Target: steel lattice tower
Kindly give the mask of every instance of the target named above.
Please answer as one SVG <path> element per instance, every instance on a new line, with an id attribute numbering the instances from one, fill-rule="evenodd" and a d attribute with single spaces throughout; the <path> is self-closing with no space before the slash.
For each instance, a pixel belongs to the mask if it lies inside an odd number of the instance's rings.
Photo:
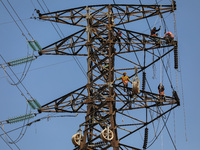
<path id="1" fill-rule="evenodd" d="M 75 8 L 42 14 L 38 10 L 39 19 L 65 24 L 82 27 L 82 29 L 66 37 L 43 48 L 39 53 L 41 55 L 56 55 L 85 56 L 87 59 L 87 84 L 77 89 L 42 106 L 39 112 L 57 112 L 86 113 L 85 121 L 79 126 L 83 128 L 83 134 L 77 133 L 74 138 L 75 145 L 75 149 L 106 149 L 113 148 L 114 150 L 123 149 L 142 149 L 135 147 L 133 143 L 128 143 L 124 140 L 169 112 L 176 107 L 180 105 L 179 99 L 176 91 L 172 90 L 172 96 L 167 96 L 165 101 L 158 98 L 159 94 L 153 92 L 145 87 L 146 83 L 146 75 L 145 70 L 173 51 L 177 51 L 177 41 L 166 43 L 165 39 L 159 37 L 155 37 L 142 33 L 121 28 L 119 26 L 127 23 L 134 22 L 155 16 L 173 12 L 176 8 L 176 5 L 132 5 L 122 4 L 114 5 L 94 5 Z M 143 76 L 142 83 L 142 88 L 139 93 L 133 93 L 130 85 L 125 89 L 121 83 L 114 82 L 116 73 L 118 76 L 124 71 L 129 71 L 129 78 L 134 77 L 141 74 Z M 126 124 L 120 124 L 117 118 L 119 114 L 131 120 L 135 122 L 130 122 Z M 167 46 L 168 50 L 161 54 L 161 50 Z M 133 54 L 132 59 L 128 59 L 126 55 Z M 143 57 L 138 59 L 138 53 L 142 53 Z M 163 107 L 162 112 L 155 108 L 159 107 Z M 122 36 L 118 36 L 118 31 L 122 31 Z M 133 115 L 127 114 L 126 111 L 133 112 Z M 154 60 L 148 60 L 149 57 L 154 57 Z M 128 65 L 120 65 L 121 62 Z M 143 115 L 137 115 L 138 112 Z M 152 113 L 156 113 L 153 117 Z"/>

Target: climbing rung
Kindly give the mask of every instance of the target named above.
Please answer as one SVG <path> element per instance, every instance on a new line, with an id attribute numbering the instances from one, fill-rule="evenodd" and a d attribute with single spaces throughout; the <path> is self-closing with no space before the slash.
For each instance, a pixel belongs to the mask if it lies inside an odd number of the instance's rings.
<path id="1" fill-rule="evenodd" d="M 41 51 L 42 49 L 38 42 L 36 41 L 28 41 L 29 46 L 35 51 Z"/>

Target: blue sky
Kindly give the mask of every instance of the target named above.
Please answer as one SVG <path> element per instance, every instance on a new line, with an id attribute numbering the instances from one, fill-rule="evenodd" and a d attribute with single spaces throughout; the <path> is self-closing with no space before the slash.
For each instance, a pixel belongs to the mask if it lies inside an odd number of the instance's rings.
<path id="1" fill-rule="evenodd" d="M 198 144 L 200 131 L 199 128 L 200 119 L 199 114 L 200 113 L 198 96 L 199 84 L 199 65 L 200 63 L 198 47 L 199 43 L 200 25 L 199 13 L 198 11 L 200 2 L 196 0 L 191 1 L 181 0 L 177 0 L 176 20 L 178 37 L 178 47 L 180 59 L 180 63 L 183 85 L 183 93 L 182 95 L 181 76 L 178 72 L 178 80 L 179 84 L 178 88 L 181 101 L 181 106 L 177 108 L 172 112 L 168 125 L 174 139 L 175 136 L 176 146 L 178 150 L 198 150 L 199 146 Z M 24 94 L 27 97 L 31 96 L 38 100 L 42 105 L 86 84 L 87 80 L 71 56 L 41 56 L 32 62 L 30 69 L 22 83 L 26 87 L 27 91 L 19 84 L 19 88 Z M 84 115 L 78 115 L 78 117 L 65 117 L 44 119 L 28 127 L 24 137 L 16 145 L 22 150 L 48 149 L 51 150 L 55 149 L 64 150 L 73 149 L 73 145 L 71 141 L 71 136 L 77 132 L 79 124 L 84 121 Z M 0 40 L 1 42 L 0 53 L 6 61 L 10 61 L 27 56 L 27 51 L 30 55 L 32 51 L 28 46 L 25 38 L 0 1 Z M 24 23 L 32 37 L 39 42 L 42 48 L 60 39 L 57 33 L 49 22 L 32 19 L 29 18 L 37 15 L 34 11 L 34 7 L 42 11 L 38 1 L 45 8 L 43 1 L 32 0 L 26 1 L 27 0 L 16 1 L 10 0 L 10 2 Z M 10 85 L 4 74 L 4 70 L 0 67 L 0 121 L 6 120 L 26 113 L 26 100 L 21 94 L 16 86 Z M 91 0 L 77 0 L 73 1 L 65 0 L 60 0 L 56 1 L 50 0 L 45 0 L 50 11 L 54 11 L 95 4 L 113 4 L 112 0 L 103 1 Z M 174 149 L 165 128 L 164 132 L 149 150 L 162 149 L 162 144 L 164 149 L 168 150 Z M 78 28 L 59 24 L 59 25 L 65 36 L 69 35 L 78 30 Z M 13 124 L 4 124 L 5 132 L 23 125 L 23 122 Z M 20 79 L 25 65 L 21 65 L 12 68 Z M 116 3 L 132 4 L 139 3 L 138 0 L 116 0 Z M 169 27 L 172 31 L 174 23 L 172 14 L 166 19 Z M 0 150 L 11 150 L 2 139 L 0 139 Z M 14 141 L 19 135 L 21 130 L 8 134 Z M 18 20 L 7 1 L 3 0 L 4 3 L 8 8 L 13 16 Z M 184 110 L 186 114 L 186 123 L 187 137 L 188 141 L 186 142 L 184 118 Z M 86 58 L 78 58 L 85 69 L 86 67 Z M 31 41 L 31 38 L 21 24 L 17 21 L 25 34 Z M 137 29 L 147 32 L 147 24 Z M 37 118 L 45 117 L 53 114 L 42 114 L 37 115 Z M 176 85 L 176 77 L 173 73 L 173 85 Z M 17 81 L 7 67 L 6 69 L 15 81 Z M 163 0 L 159 3 L 169 3 L 169 0 Z M 11 144 L 12 149 L 18 149 L 15 145 Z M 5 63 L 0 57 L 0 65 Z M 149 0 L 142 0 L 143 3 L 149 3 Z M 157 73 L 157 78 L 159 78 L 159 67 Z M 0 130 L 0 134 L 2 134 L 3 130 Z M 140 136 L 139 138 L 130 140 L 139 140 Z M 151 24 L 155 24 L 152 20 Z M 171 60 L 173 65 L 173 58 Z M 157 87 L 155 86 L 155 92 Z M 184 108 L 183 106 L 184 99 Z"/>

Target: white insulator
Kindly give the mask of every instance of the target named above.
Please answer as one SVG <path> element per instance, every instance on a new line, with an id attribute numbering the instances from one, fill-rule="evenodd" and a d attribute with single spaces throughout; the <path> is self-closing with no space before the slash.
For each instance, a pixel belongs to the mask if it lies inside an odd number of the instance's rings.
<path id="1" fill-rule="evenodd" d="M 113 132 L 109 129 L 105 128 L 101 133 L 100 135 L 101 139 L 105 142 L 107 142 L 112 140 L 114 136 Z"/>
<path id="2" fill-rule="evenodd" d="M 132 90 L 134 94 L 136 94 L 140 93 L 140 86 L 139 88 L 140 84 L 140 81 L 138 77 L 134 77 L 136 78 L 133 78 L 132 86 Z"/>
<path id="3" fill-rule="evenodd" d="M 79 133 L 76 133 L 76 134 L 72 136 L 72 143 L 76 146 L 80 146 L 80 144 L 83 140 L 83 135 Z"/>

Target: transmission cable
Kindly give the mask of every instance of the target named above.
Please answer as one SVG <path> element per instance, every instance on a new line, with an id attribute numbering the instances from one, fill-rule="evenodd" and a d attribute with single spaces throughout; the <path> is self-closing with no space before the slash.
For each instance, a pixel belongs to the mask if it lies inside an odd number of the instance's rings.
<path id="1" fill-rule="evenodd" d="M 76 117 L 78 114 L 74 115 L 67 115 L 53 116 L 54 115 L 50 116 L 48 115 L 44 117 L 37 119 L 24 125 L 19 127 L 6 132 L 5 133 L 7 134 L 15 131 L 21 129 L 19 128 L 23 128 L 23 127 L 32 125 L 32 124 L 40 121 L 44 119 L 52 118 L 65 117 Z M 2 134 L 0 134 L 0 136 L 4 135 L 4 133 Z M 0 124 L 2 123 L 1 121 Z"/>
<path id="2" fill-rule="evenodd" d="M 1 1 L 2 3 L 5 8 L 9 14 L 10 15 L 17 26 L 22 33 L 22 34 L 26 39 L 28 42 L 28 39 L 18 24 L 8 9 L 5 5 L 2 0 Z"/>
<path id="3" fill-rule="evenodd" d="M 7 1 L 12 9 L 15 13 L 18 18 L 24 27 L 28 34 L 32 39 L 33 40 L 34 40 L 32 36 L 25 25 L 24 24 L 19 16 L 9 1 L 10 0 L 7 0 Z"/>
<path id="4" fill-rule="evenodd" d="M 181 58 L 179 54 L 179 62 L 180 66 L 179 64 L 180 68 L 179 67 L 180 72 L 181 86 L 182 97 L 183 101 L 183 107 L 184 115 L 184 119 L 185 133 L 186 141 L 188 141 L 187 134 L 186 118 L 186 113 L 185 109 L 184 96 L 183 83 L 182 76 L 181 67 L 180 58 Z M 176 26 L 176 18 L 174 9 L 174 5 L 175 1 L 173 0 L 171 1 L 173 6 L 173 11 L 174 23 L 174 27 L 175 37 L 178 42 L 178 36 Z"/>
<path id="5" fill-rule="evenodd" d="M 141 64 L 137 55 L 135 51 L 134 52 L 135 56 L 140 66 L 141 66 Z M 117 8 L 117 11 L 121 20 L 122 20 L 119 10 Z M 122 24 L 125 30 L 127 30 L 124 24 Z M 115 2 L 115 0 L 113 0 L 114 4 L 117 6 Z M 134 49 L 133 45 L 131 43 L 131 47 Z M 118 7 L 119 7 L 119 6 L 118 5 Z"/>
<path id="6" fill-rule="evenodd" d="M 163 130 L 166 125 L 167 122 L 171 113 L 171 111 L 170 111 L 166 120 L 166 122 L 164 122 L 164 124 L 162 128 L 158 134 L 155 138 L 153 142 L 145 149 L 147 149 L 153 145 Z"/>
<path id="7" fill-rule="evenodd" d="M 60 38 L 62 38 L 62 37 L 52 22 L 49 23 L 51 23 L 53 27 L 56 31 Z M 46 13 L 44 9 L 39 1 L 40 0 L 37 0 L 38 3 L 44 12 L 45 13 Z"/>
<path id="8" fill-rule="evenodd" d="M 62 62 L 55 63 L 48 65 L 36 68 L 28 70 L 31 71 L 37 70 L 41 69 L 53 66 L 57 65 L 71 61 L 73 61 L 73 59 L 69 59 L 71 60 L 62 61 Z M 3 78 L 8 77 L 6 76 L 1 76 L 0 79 Z M 19 73 L 15 73 L 18 74 L 22 74 L 22 72 L 17 72 Z M 5 66 L 1 67 L 0 65 L 1 68 L 5 68 Z"/>
<path id="9" fill-rule="evenodd" d="M 78 66 L 81 70 L 85 77 L 87 78 L 87 72 L 85 70 L 77 57 L 72 55 L 73 59 L 74 59 Z M 60 37 L 62 40 L 62 36 L 61 36 L 56 28 L 52 22 L 50 22 Z M 44 12 L 45 14 L 45 11 L 40 2 L 38 1 L 40 0 L 37 0 L 38 3 Z M 50 14 L 50 11 L 47 6 L 45 2 L 42 0 L 48 11 Z M 59 26 L 56 24 L 63 36 L 64 36 L 64 35 Z"/>
<path id="10" fill-rule="evenodd" d="M 152 91 L 147 79 L 145 79 L 150 90 L 152 93 Z M 140 62 L 136 53 L 134 52 L 135 55 L 138 61 L 138 62 L 140 65 L 141 66 Z M 117 9 L 120 19 L 122 20 L 121 16 L 118 9 Z M 151 110 L 149 110 L 149 112 L 152 120 L 153 115 L 152 117 Z M 149 26 L 150 30 L 151 30 L 149 23 L 147 18 L 146 17 L 147 21 L 147 22 Z M 155 132 L 154 122 L 153 123 L 152 122 L 153 126 Z M 126 28 L 124 24 L 123 25 L 123 26 L 126 31 Z M 116 6 L 115 0 L 113 0 L 113 1 Z M 131 43 L 131 45 L 133 49 L 133 45 Z"/>
<path id="11" fill-rule="evenodd" d="M 157 50 L 158 52 L 161 60 L 164 68 L 169 81 L 172 89 L 174 90 L 171 79 L 170 78 L 167 71 L 162 58 L 161 59 L 161 55 L 158 49 Z"/>
<path id="12" fill-rule="evenodd" d="M 20 83 L 30 97 L 33 99 L 33 98 L 30 94 L 26 88 L 23 84 L 24 83 Z M 17 79 L 19 82 L 19 79 L 10 66 L 9 65 L 9 69 L 10 69 Z M 27 100 L 26 96 L 24 95 L 22 91 L 21 91 L 17 85 L 16 86 L 21 93 L 25 98 Z M 1 54 L 0 55 L 0 56 L 6 64 L 7 64 L 7 63 Z M 7 74 L 12 81 L 14 83 L 15 83 L 13 79 L 12 79 L 8 73 Z"/>
<path id="13" fill-rule="evenodd" d="M 19 21 L 20 21 L 27 32 L 28 34 L 32 39 L 34 41 L 33 37 L 32 36 L 29 31 L 25 25 L 22 21 L 18 14 L 17 13 L 14 8 L 9 1 L 10 0 L 7 0 L 8 3 L 14 12 L 17 17 L 18 17 Z M 23 31 L 20 27 L 18 23 L 16 21 L 8 9 L 5 5 L 2 0 L 1 1 L 3 5 L 6 9 L 7 11 L 10 15 L 15 23 L 22 33 L 22 34 L 26 39 L 28 42 L 28 39 L 26 35 L 25 35 Z M 20 79 L 19 78 L 17 83 L 13 83 L 16 84 L 18 84 L 22 82 L 25 78 L 30 68 L 31 64 L 32 63 L 30 63 L 28 68 L 26 72 L 27 62 L 24 68 L 24 71 Z"/>
<path id="14" fill-rule="evenodd" d="M 151 28 L 148 20 L 146 16 L 146 14 L 144 14 L 145 17 L 149 28 L 151 32 Z M 142 0 L 139 0 L 141 5 L 142 6 L 142 2 L 140 1 Z M 142 7 L 142 8 L 144 12 L 144 8 Z"/>
<path id="15" fill-rule="evenodd" d="M 149 81 L 145 79 L 150 90 L 152 92 L 151 88 L 148 82 Z M 135 52 L 136 59 L 137 57 L 138 62 L 140 65 L 141 67 L 141 65 L 136 53 Z M 121 16 L 118 9 L 117 9 L 120 19 L 122 20 Z M 151 30 L 149 23 L 147 18 L 146 17 L 147 21 L 147 22 L 149 26 L 150 30 Z M 152 115 L 150 110 L 149 110 L 151 118 L 152 120 Z M 126 28 L 124 24 L 123 25 L 123 26 L 126 31 Z M 115 0 L 113 0 L 113 1 L 116 6 Z M 131 43 L 131 45 L 133 49 L 133 45 Z M 155 130 L 154 124 L 153 122 L 153 126 Z M 142 4 L 141 3 L 141 5 L 142 5 Z"/>
<path id="16" fill-rule="evenodd" d="M 8 22 L 4 22 L 0 23 L 0 25 L 9 24 L 15 22 L 13 21 L 6 21 Z M 25 19 L 20 19 L 23 20 L 30 20 L 32 18 L 23 18 Z M 18 21 L 20 20 L 16 20 L 16 22 Z"/>
<path id="17" fill-rule="evenodd" d="M 64 35 L 62 31 L 56 22 L 56 25 L 61 33 L 64 38 Z M 47 6 L 44 0 L 42 0 L 44 4 L 48 11 L 49 13 L 50 11 Z M 60 38 L 62 37 L 60 36 L 59 34 Z M 52 25 L 53 25 L 53 24 L 52 23 Z M 55 27 L 55 29 L 56 29 L 56 28 Z"/>
<path id="18" fill-rule="evenodd" d="M 1 139 L 6 143 L 8 147 L 10 147 L 11 150 L 13 150 L 13 148 L 6 142 L 4 138 L 0 135 Z"/>
<path id="19" fill-rule="evenodd" d="M 29 63 L 29 65 L 28 65 L 28 62 L 26 62 L 25 66 L 21 76 L 17 83 L 11 83 L 11 85 L 17 85 L 23 82 L 22 82 L 25 78 L 28 73 L 32 63 L 32 61 Z M 27 43 L 27 49 L 28 49 L 28 51 L 27 51 L 27 58 L 29 56 L 29 47 Z M 28 67 L 28 68 L 27 67 Z M 27 69 L 27 70 L 26 70 Z"/>
<path id="20" fill-rule="evenodd" d="M 13 142 L 12 138 L 6 133 L 5 133 L 12 142 Z M 20 149 L 15 142 L 14 144 L 17 148 L 19 150 L 20 150 Z M 1 130 L 3 130 L 1 126 L 0 125 Z"/>
<path id="21" fill-rule="evenodd" d="M 23 127 L 19 135 L 15 141 L 11 140 L 13 141 L 8 143 L 13 144 L 14 144 L 20 141 L 24 135 L 27 129 L 27 127 L 25 130 L 23 134 L 22 133 L 24 129 Z M 28 100 L 26 96 L 24 95 L 26 94 L 23 94 L 22 90 L 19 88 L 17 84 L 15 84 L 15 85 L 21 93 L 21 95 L 25 97 L 26 101 Z M 7 70 L 4 70 L 5 74 L 7 74 L 9 78 L 10 78 L 13 83 L 15 83 L 13 79 L 11 77 L 6 71 Z M 33 98 L 22 83 L 21 84 L 27 92 L 28 95 L 33 99 Z M 10 68 L 13 73 L 18 80 L 19 81 L 18 77 L 16 75 L 11 68 Z M 26 114 L 27 115 L 28 108 L 28 104 L 27 103 Z M 6 62 L 4 58 L 3 59 L 2 55 L 0 55 L 2 59 Z M 25 119 L 24 122 L 23 124 L 25 124 Z M 28 120 L 29 122 L 29 119 Z"/>
<path id="22" fill-rule="evenodd" d="M 166 124 L 165 129 L 166 128 L 170 138 L 172 142 L 175 149 L 176 150 L 177 150 L 176 146 L 173 140 L 168 128 Z M 163 117 L 162 118 L 164 123 L 167 124 L 166 123 Z"/>

